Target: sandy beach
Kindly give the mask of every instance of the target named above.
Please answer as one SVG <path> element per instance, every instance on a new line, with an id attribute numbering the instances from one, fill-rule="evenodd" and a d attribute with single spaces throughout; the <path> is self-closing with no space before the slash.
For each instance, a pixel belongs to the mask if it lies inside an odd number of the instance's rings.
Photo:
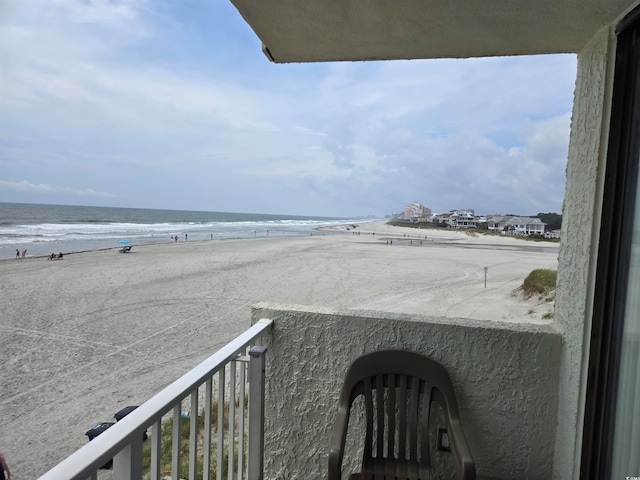
<path id="1" fill-rule="evenodd" d="M 49 261 L 44 257 L 0 261 L 2 283 L 0 331 L 3 341 L 0 400 L 1 446 L 15 480 L 34 479 L 87 442 L 84 432 L 98 422 L 111 421 L 114 413 L 124 406 L 140 404 L 250 326 L 250 305 L 262 301 L 321 306 L 339 309 L 370 310 L 517 322 L 550 322 L 542 317 L 553 308 L 553 304 L 522 300 L 514 291 L 535 268 L 557 268 L 558 244 L 494 236 L 472 236 L 463 232 L 422 230 L 388 226 L 383 222 L 372 222 L 347 231 L 345 227 L 333 227 L 344 235 L 325 235 L 323 230 L 302 238 L 272 238 L 169 243 L 133 248 L 130 254 L 121 254 L 115 249 L 66 255 L 62 261 Z M 488 267 L 486 287 L 483 267 Z"/>

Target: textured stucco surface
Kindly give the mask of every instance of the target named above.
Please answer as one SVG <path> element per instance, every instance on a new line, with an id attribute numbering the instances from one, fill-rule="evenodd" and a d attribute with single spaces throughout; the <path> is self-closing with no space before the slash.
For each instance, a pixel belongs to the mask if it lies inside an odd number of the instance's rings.
<path id="1" fill-rule="evenodd" d="M 326 476 L 328 446 L 339 393 L 346 370 L 352 361 L 365 352 L 388 348 L 402 348 L 422 353 L 442 363 L 450 373 L 459 403 L 464 431 L 475 459 L 478 473 L 503 478 L 547 479 L 551 477 L 557 406 L 557 369 L 562 340 L 554 325 L 533 325 L 435 318 L 412 315 L 396 315 L 373 312 L 338 312 L 326 309 L 260 303 L 253 308 L 252 321 L 267 317 L 274 320 L 274 326 L 265 343 L 268 347 L 265 438 L 265 479 L 322 478 Z"/>
<path id="2" fill-rule="evenodd" d="M 563 212 L 563 230 L 559 262 L 554 321 L 565 337 L 560 361 L 559 378 L 560 382 L 557 433 L 554 466 L 554 478 L 561 479 L 578 478 L 582 425 L 582 406 L 584 396 L 585 366 L 588 360 L 589 336 L 591 328 L 592 300 L 595 281 L 596 258 L 599 229 L 603 178 L 606 154 L 608 115 L 608 92 L 611 88 L 612 76 L 610 63 L 613 59 L 612 49 L 615 39 L 610 29 L 605 29 L 596 36 L 578 56 L 578 70 L 575 93 L 567 171 L 567 179 Z"/>
<path id="3" fill-rule="evenodd" d="M 231 0 L 263 44 L 263 49 L 270 59 L 278 63 L 299 62 L 341 61 L 435 58 L 456 58 L 576 52 L 583 48 L 593 34 L 624 13 L 630 6 L 631 0 L 485 0 L 479 1 L 457 0 L 412 0 L 397 2 L 370 0 L 357 2 L 321 0 Z"/>

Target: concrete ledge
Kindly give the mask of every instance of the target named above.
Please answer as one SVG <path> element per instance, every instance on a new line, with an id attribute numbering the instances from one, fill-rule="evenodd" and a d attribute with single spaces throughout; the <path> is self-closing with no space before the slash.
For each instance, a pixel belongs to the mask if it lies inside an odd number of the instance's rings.
<path id="1" fill-rule="evenodd" d="M 450 373 L 458 399 L 464 430 L 475 460 L 478 474 L 506 478 L 551 479 L 558 390 L 558 368 L 562 337 L 554 326 L 442 318 L 414 315 L 395 315 L 377 312 L 335 311 L 331 309 L 265 303 L 255 305 L 252 310 L 252 323 L 264 317 L 275 321 L 266 343 L 269 347 L 267 360 L 265 464 L 265 478 L 320 478 L 326 475 L 328 445 L 339 393 L 346 370 L 354 359 L 366 352 L 389 348 L 400 348 L 422 353 L 442 363 Z"/>

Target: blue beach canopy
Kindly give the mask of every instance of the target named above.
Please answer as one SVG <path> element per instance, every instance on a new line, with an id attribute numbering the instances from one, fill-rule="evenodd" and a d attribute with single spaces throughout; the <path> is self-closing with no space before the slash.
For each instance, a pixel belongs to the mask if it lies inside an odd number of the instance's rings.
<path id="1" fill-rule="evenodd" d="M 123 244 L 127 244 L 131 243 L 130 240 L 124 239 L 118 241 L 120 242 L 118 243 Z"/>

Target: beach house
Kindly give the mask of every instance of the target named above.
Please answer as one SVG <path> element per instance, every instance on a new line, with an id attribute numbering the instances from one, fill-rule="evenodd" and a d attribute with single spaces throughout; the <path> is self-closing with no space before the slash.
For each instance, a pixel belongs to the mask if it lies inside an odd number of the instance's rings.
<path id="1" fill-rule="evenodd" d="M 259 463 L 259 479 L 326 478 L 328 445 L 340 388 L 349 363 L 365 352 L 387 348 L 399 348 L 423 353 L 443 364 L 452 377 L 466 434 L 478 474 L 507 479 L 619 479 L 640 477 L 640 244 L 640 207 L 637 203 L 640 105 L 639 0 L 594 0 L 372 1 L 231 0 L 259 38 L 266 58 L 274 63 L 452 58 L 565 53 L 577 54 L 577 73 L 568 158 L 555 314 L 550 324 L 497 323 L 433 317 L 426 304 L 423 316 L 396 316 L 373 311 L 357 313 L 263 303 L 252 308 L 253 329 L 272 321 L 265 339 L 264 427 L 249 433 L 264 447 L 264 455 L 248 454 Z M 87 478 L 67 475 L 77 462 L 85 461 L 79 476 L 117 451 L 121 478 L 138 478 L 140 431 L 150 423 L 142 406 L 132 414 L 132 420 L 91 448 L 108 448 L 101 455 L 72 457 L 48 478 Z"/>
<path id="2" fill-rule="evenodd" d="M 475 228 L 476 224 L 474 213 L 473 211 L 463 210 L 457 210 L 452 212 L 449 218 L 449 223 L 451 227 L 456 228 Z"/>
<path id="3" fill-rule="evenodd" d="M 544 235 L 546 224 L 538 218 L 533 217 L 511 216 L 493 216 L 488 219 L 488 228 L 490 230 L 513 234 L 532 235 Z"/>

